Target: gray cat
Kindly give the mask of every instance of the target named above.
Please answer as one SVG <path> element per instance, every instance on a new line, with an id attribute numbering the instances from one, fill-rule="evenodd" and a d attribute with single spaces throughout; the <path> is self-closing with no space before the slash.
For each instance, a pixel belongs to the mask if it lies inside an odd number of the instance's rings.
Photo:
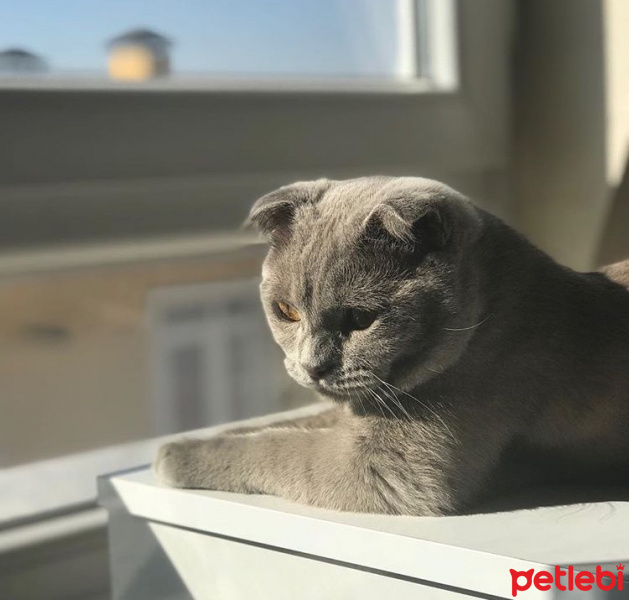
<path id="1" fill-rule="evenodd" d="M 270 494 L 329 509 L 409 515 L 442 515 L 460 512 L 514 482 L 573 476 L 592 479 L 629 471 L 629 260 L 597 273 L 578 273 L 559 265 L 503 223 L 445 185 L 427 179 L 374 177 L 345 181 L 322 180 L 288 185 L 256 201 L 249 218 L 269 239 L 270 249 L 263 267 L 262 300 L 275 339 L 285 352 L 285 367 L 296 381 L 335 401 L 329 410 L 319 415 L 274 427 L 225 434 L 211 439 L 174 442 L 161 447 L 155 466 L 160 480 L 172 486 Z"/>

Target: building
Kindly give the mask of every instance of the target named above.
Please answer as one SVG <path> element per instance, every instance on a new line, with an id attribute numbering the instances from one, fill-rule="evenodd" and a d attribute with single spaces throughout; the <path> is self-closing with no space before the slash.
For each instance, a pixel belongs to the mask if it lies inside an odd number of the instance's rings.
<path id="1" fill-rule="evenodd" d="M 122 80 L 140 81 L 168 75 L 170 71 L 170 62 L 169 51 L 172 44 L 168 38 L 147 29 L 135 29 L 113 39 L 108 44 L 108 71 L 111 79 Z"/>
<path id="2" fill-rule="evenodd" d="M 10 48 L 0 52 L 0 74 L 14 74 L 18 75 L 25 74 L 40 74 L 48 71 L 48 65 L 46 61 L 38 55 L 20 48 Z"/>

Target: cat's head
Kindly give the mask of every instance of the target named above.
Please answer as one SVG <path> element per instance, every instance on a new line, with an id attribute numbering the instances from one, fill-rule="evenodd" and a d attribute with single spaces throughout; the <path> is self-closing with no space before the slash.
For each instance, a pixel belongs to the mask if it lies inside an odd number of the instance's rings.
<path id="1" fill-rule="evenodd" d="M 373 391 L 381 395 L 394 388 L 409 391 L 448 368 L 462 354 L 470 334 L 464 329 L 478 318 L 481 309 L 477 291 L 477 277 L 466 263 L 480 230 L 479 212 L 463 196 L 439 182 L 417 178 L 372 177 L 343 181 L 319 180 L 288 185 L 257 200 L 248 218 L 269 240 L 270 248 L 263 267 L 262 300 L 274 338 L 284 351 L 286 370 L 299 383 L 337 400 L 368 401 Z"/>

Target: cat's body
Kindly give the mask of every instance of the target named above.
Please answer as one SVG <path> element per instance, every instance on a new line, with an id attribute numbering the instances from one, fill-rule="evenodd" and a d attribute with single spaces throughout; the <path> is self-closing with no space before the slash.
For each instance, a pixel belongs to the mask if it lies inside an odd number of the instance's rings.
<path id="1" fill-rule="evenodd" d="M 344 182 L 319 181 L 290 186 L 261 199 L 252 210 L 251 220 L 270 237 L 272 246 L 263 271 L 262 295 L 274 336 L 285 352 L 287 370 L 296 379 L 336 401 L 327 412 L 302 422 L 210 439 L 169 444 L 161 450 L 156 469 L 162 480 L 173 485 L 275 495 L 332 509 L 432 516 L 457 512 L 515 481 L 577 476 L 587 478 L 629 472 L 629 260 L 599 273 L 578 273 L 560 266 L 496 218 L 475 207 L 448 187 L 423 179 L 369 178 Z"/>

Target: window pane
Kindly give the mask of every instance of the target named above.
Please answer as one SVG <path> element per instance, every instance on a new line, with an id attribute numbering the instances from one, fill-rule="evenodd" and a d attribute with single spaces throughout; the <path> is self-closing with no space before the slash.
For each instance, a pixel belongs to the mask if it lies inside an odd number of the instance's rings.
<path id="1" fill-rule="evenodd" d="M 416 52 L 408 41 L 409 13 L 407 0 L 268 0 L 261 2 L 246 0 L 191 1 L 103 0 L 23 0 L 19 3 L 0 0 L 0 74 L 7 76 L 41 74 L 62 76 L 111 77 L 117 79 L 144 79 L 162 75 L 189 77 L 197 75 L 221 77 L 234 76 L 362 77 L 391 78 L 408 75 L 409 53 Z"/>

